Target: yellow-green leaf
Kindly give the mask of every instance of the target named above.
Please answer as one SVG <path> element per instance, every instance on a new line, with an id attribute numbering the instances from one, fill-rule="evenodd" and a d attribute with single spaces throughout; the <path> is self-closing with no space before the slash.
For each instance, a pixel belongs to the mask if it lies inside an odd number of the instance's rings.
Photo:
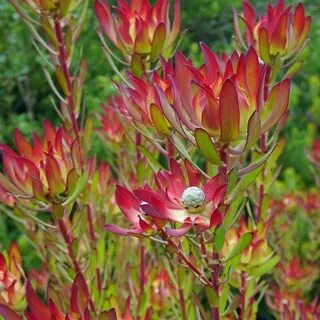
<path id="1" fill-rule="evenodd" d="M 200 128 L 196 128 L 194 132 L 196 141 L 200 151 L 207 160 L 212 163 L 216 165 L 220 165 L 220 159 L 217 151 L 209 135 L 204 129 Z"/>

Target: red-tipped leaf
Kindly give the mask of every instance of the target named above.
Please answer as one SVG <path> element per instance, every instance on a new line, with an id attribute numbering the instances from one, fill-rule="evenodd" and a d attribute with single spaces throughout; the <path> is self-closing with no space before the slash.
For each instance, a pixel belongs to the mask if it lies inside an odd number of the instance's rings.
<path id="1" fill-rule="evenodd" d="M 221 90 L 219 105 L 220 132 L 221 136 L 220 137 L 221 141 L 226 142 L 230 142 L 238 139 L 239 135 L 240 117 L 239 103 L 236 88 L 232 80 L 228 79 L 224 83 Z"/>

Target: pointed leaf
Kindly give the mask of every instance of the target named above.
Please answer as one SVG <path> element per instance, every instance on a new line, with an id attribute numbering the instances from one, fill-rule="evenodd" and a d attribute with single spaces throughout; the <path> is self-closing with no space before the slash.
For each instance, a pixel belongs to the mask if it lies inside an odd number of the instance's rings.
<path id="1" fill-rule="evenodd" d="M 35 177 L 32 177 L 32 186 L 33 194 L 35 198 L 36 199 L 41 201 L 45 201 L 46 199 L 46 195 L 42 185 L 40 179 L 36 179 Z"/>
<path id="2" fill-rule="evenodd" d="M 149 296 L 149 290 L 148 292 L 144 292 L 140 298 L 140 302 L 138 310 L 138 314 L 141 318 L 144 315 L 147 309 Z"/>
<path id="3" fill-rule="evenodd" d="M 214 54 L 208 46 L 204 43 L 200 43 L 201 49 L 205 60 L 206 72 L 206 77 L 210 84 L 215 82 L 217 78 L 217 74 L 220 72 L 219 65 L 216 58 Z"/>
<path id="4" fill-rule="evenodd" d="M 59 165 L 57 161 L 53 156 L 49 155 L 47 155 L 45 166 L 45 172 L 49 187 L 49 192 L 51 197 L 54 197 L 65 190 L 65 187 L 64 182 L 62 178 L 60 169 Z"/>
<path id="5" fill-rule="evenodd" d="M 117 37 L 115 31 L 114 24 L 109 5 L 105 2 L 101 3 L 101 1 L 100 0 L 96 0 L 95 3 L 95 12 L 101 27 L 103 31 L 107 34 L 109 38 L 113 43 L 113 44 L 117 44 Z"/>
<path id="6" fill-rule="evenodd" d="M 70 95 L 70 91 L 69 90 L 67 81 L 64 73 L 63 72 L 62 68 L 59 66 L 57 66 L 55 72 L 56 77 L 60 87 L 63 91 L 66 96 L 68 96 Z"/>
<path id="7" fill-rule="evenodd" d="M 14 134 L 15 143 L 20 155 L 24 157 L 31 157 L 33 153 L 33 152 L 32 148 L 28 142 L 24 137 L 20 131 L 21 130 L 15 129 Z"/>
<path id="8" fill-rule="evenodd" d="M 60 17 L 65 17 L 68 13 L 70 8 L 73 1 L 74 0 L 64 0 L 60 2 Z"/>
<path id="9" fill-rule="evenodd" d="M 140 77 L 144 70 L 144 65 L 142 59 L 140 55 L 136 53 L 133 53 L 131 59 L 131 68 L 132 72 L 135 76 Z"/>
<path id="10" fill-rule="evenodd" d="M 237 197 L 231 204 L 228 208 L 228 209 L 223 221 L 223 227 L 224 225 L 225 229 L 229 229 L 237 219 L 237 218 L 241 213 L 242 208 L 246 200 L 243 199 L 243 197 Z"/>
<path id="11" fill-rule="evenodd" d="M 152 42 L 152 49 L 150 57 L 151 61 L 157 60 L 158 56 L 162 49 L 166 38 L 166 29 L 164 23 L 160 23 L 157 27 L 154 34 Z"/>
<path id="12" fill-rule="evenodd" d="M 20 273 L 19 266 L 23 265 L 22 264 L 22 259 L 19 248 L 15 241 L 13 241 L 10 246 L 8 254 L 9 254 L 9 266 L 10 270 L 16 278 L 20 277 Z"/>
<path id="13" fill-rule="evenodd" d="M 152 46 L 151 40 L 149 36 L 149 32 L 148 27 L 146 24 L 146 22 L 141 19 L 140 20 L 136 20 L 137 33 L 136 34 L 134 46 L 134 52 L 138 53 L 139 55 L 143 55 L 148 54 L 151 52 Z"/>
<path id="14" fill-rule="evenodd" d="M 252 276 L 259 277 L 264 275 L 271 271 L 277 265 L 280 260 L 280 256 L 275 255 L 272 258 L 265 262 L 263 264 L 253 268 L 249 271 L 249 275 Z"/>
<path id="15" fill-rule="evenodd" d="M 262 124 L 262 132 L 268 131 L 271 127 L 277 123 L 288 108 L 290 88 L 290 80 L 286 79 L 273 87 L 263 108 L 263 116 L 266 117 Z"/>
<path id="16" fill-rule="evenodd" d="M 157 105 L 152 103 L 150 106 L 150 111 L 152 120 L 157 130 L 160 134 L 170 135 L 171 131 L 169 126 L 161 110 Z"/>
<path id="17" fill-rule="evenodd" d="M 214 239 L 213 245 L 214 251 L 215 252 L 219 253 L 222 249 L 224 244 L 225 234 L 225 228 L 222 226 L 220 226 L 220 227 L 216 229 Z"/>
<path id="18" fill-rule="evenodd" d="M 227 198 L 225 202 L 226 204 L 230 204 L 236 199 L 240 196 L 246 191 L 263 169 L 263 166 L 260 166 L 260 167 L 245 175 L 240 180 Z"/>
<path id="19" fill-rule="evenodd" d="M 209 302 L 212 307 L 218 307 L 219 305 L 219 299 L 218 294 L 213 287 L 205 286 L 205 291 L 207 298 Z"/>
<path id="20" fill-rule="evenodd" d="M 204 129 L 200 128 L 196 128 L 194 132 L 195 138 L 200 151 L 207 160 L 216 165 L 220 165 L 220 159 L 217 151 L 209 135 Z"/>
<path id="21" fill-rule="evenodd" d="M 233 82 L 228 78 L 224 83 L 221 89 L 219 105 L 219 111 L 220 127 L 221 135 L 220 139 L 224 142 L 230 142 L 238 139 L 239 137 L 240 116 L 239 103 L 236 88 Z"/>
<path id="22" fill-rule="evenodd" d="M 257 142 L 261 135 L 261 124 L 259 115 L 257 111 L 255 111 L 250 118 L 248 122 L 247 137 L 246 145 L 244 151 L 247 151 L 251 149 Z"/>
<path id="23" fill-rule="evenodd" d="M 139 145 L 138 148 L 145 157 L 147 160 L 153 171 L 155 172 L 159 171 L 162 167 L 158 160 L 156 158 L 157 154 L 151 153 L 145 146 Z"/>
<path id="24" fill-rule="evenodd" d="M 87 169 L 86 171 L 82 173 L 82 174 L 78 180 L 75 188 L 71 194 L 68 194 L 68 197 L 67 200 L 61 205 L 66 206 L 74 202 L 78 197 L 85 187 L 88 181 L 89 175 L 89 173 Z"/>
<path id="25" fill-rule="evenodd" d="M 253 237 L 252 233 L 244 233 L 246 234 L 242 235 L 234 247 L 229 254 L 225 257 L 224 262 L 224 263 L 228 261 L 241 254 L 250 244 L 253 238 Z"/>
<path id="26" fill-rule="evenodd" d="M 263 61 L 268 64 L 271 64 L 270 52 L 269 39 L 268 31 L 264 28 L 261 28 L 260 32 L 259 33 L 259 50 L 260 56 Z"/>

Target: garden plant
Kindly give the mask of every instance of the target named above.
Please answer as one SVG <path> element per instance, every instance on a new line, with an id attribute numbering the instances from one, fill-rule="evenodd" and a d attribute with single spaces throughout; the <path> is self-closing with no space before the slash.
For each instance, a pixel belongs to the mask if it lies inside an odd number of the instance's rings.
<path id="1" fill-rule="evenodd" d="M 42 129 L 36 125 L 32 134 L 24 134 L 18 125 L 11 138 L 0 144 L 0 213 L 18 234 L 0 253 L 0 318 L 7 320 L 131 320 L 263 319 L 306 320 L 320 319 L 320 161 L 319 108 L 315 98 L 310 114 L 301 113 L 312 135 L 303 150 L 310 173 L 307 188 L 296 188 L 297 174 L 282 165 L 282 155 L 290 138 L 285 132 L 295 95 L 294 83 L 304 72 L 304 56 L 308 49 L 312 20 L 303 3 L 287 4 L 282 0 L 256 8 L 254 3 L 244 0 L 241 7 L 227 12 L 233 20 L 232 36 L 227 50 L 213 50 L 211 43 L 200 42 L 192 47 L 196 53 L 181 49 L 189 32 L 182 27 L 181 5 L 188 6 L 190 1 L 148 0 L 113 1 L 103 0 L 9 0 L 11 9 L 27 34 L 37 60 L 36 71 L 41 86 L 48 88 L 48 103 L 38 115 L 42 122 Z M 107 65 L 112 74 L 106 85 L 111 88 L 105 99 L 86 100 L 93 65 L 87 52 L 90 41 L 99 43 L 99 51 L 95 53 L 96 65 Z M 95 29 L 94 35 L 84 47 L 81 38 L 88 28 Z M 31 116 L 34 102 L 25 96 Z"/>

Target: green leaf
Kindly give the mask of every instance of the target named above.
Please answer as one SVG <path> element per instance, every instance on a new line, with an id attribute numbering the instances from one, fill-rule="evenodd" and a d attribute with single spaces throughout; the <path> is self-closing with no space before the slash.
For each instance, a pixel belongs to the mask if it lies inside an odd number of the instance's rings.
<path id="1" fill-rule="evenodd" d="M 64 0 L 60 2 L 60 17 L 65 17 L 68 13 L 71 6 L 72 0 Z"/>
<path id="2" fill-rule="evenodd" d="M 219 298 L 218 294 L 215 290 L 214 288 L 207 286 L 205 288 L 205 292 L 209 302 L 212 307 L 218 307 L 219 305 Z"/>
<path id="3" fill-rule="evenodd" d="M 281 82 L 277 84 L 272 88 L 268 97 L 262 109 L 262 114 L 263 118 L 261 131 L 266 132 L 272 128 L 272 126 L 276 124 L 281 118 L 287 109 L 288 108 L 290 89 L 290 79 L 286 79 Z"/>
<path id="4" fill-rule="evenodd" d="M 270 83 L 274 83 L 276 81 L 277 77 L 278 76 L 281 69 L 281 65 L 282 63 L 280 54 L 277 54 L 273 59 L 271 66 L 272 67 L 272 71 L 271 75 Z"/>
<path id="5" fill-rule="evenodd" d="M 259 50 L 261 58 L 264 62 L 270 65 L 271 63 L 270 51 L 269 42 L 269 36 L 268 32 L 265 28 L 261 28 L 259 35 Z"/>
<path id="6" fill-rule="evenodd" d="M 78 255 L 79 247 L 79 239 L 73 239 L 71 243 L 71 246 L 73 254 L 76 256 Z"/>
<path id="7" fill-rule="evenodd" d="M 138 148 L 141 152 L 146 158 L 151 167 L 154 172 L 158 172 L 161 169 L 163 169 L 161 165 L 160 165 L 158 161 L 155 157 L 155 155 L 149 152 L 145 146 L 140 145 Z"/>
<path id="8" fill-rule="evenodd" d="M 216 165 L 220 165 L 220 159 L 215 147 L 209 135 L 204 129 L 200 128 L 196 128 L 194 132 L 196 141 L 200 151 L 207 160 Z"/>
<path id="9" fill-rule="evenodd" d="M 98 240 L 97 245 L 97 252 L 98 264 L 100 265 L 104 265 L 106 254 L 105 255 L 106 249 L 105 239 L 102 237 Z M 109 256 L 112 256 L 110 248 L 112 247 L 110 243 L 108 250 L 109 248 L 108 254 L 109 252 Z"/>
<path id="10" fill-rule="evenodd" d="M 225 234 L 225 228 L 222 226 L 220 226 L 220 227 L 216 229 L 215 234 L 213 245 L 214 251 L 216 252 L 220 252 L 222 249 L 224 244 Z"/>
<path id="11" fill-rule="evenodd" d="M 229 229 L 233 224 L 234 222 L 241 213 L 243 207 L 246 201 L 247 200 L 242 197 L 237 197 L 231 204 L 229 207 L 225 216 L 222 225 L 226 228 L 224 229 Z"/>
<path id="12" fill-rule="evenodd" d="M 57 66 L 55 72 L 56 77 L 60 87 L 63 91 L 66 96 L 69 96 L 70 94 L 70 93 L 67 82 L 65 75 L 61 67 Z"/>
<path id="13" fill-rule="evenodd" d="M 152 42 L 152 49 L 150 57 L 151 62 L 152 61 L 154 61 L 158 59 L 158 56 L 162 49 L 165 41 L 166 35 L 166 29 L 164 23 L 160 23 L 157 27 L 154 33 L 154 36 Z"/>
<path id="14" fill-rule="evenodd" d="M 131 60 L 131 69 L 134 75 L 140 77 L 144 70 L 144 65 L 140 55 L 136 53 L 133 53 Z"/>
<path id="15" fill-rule="evenodd" d="M 67 178 L 67 192 L 70 196 L 75 190 L 77 185 L 78 179 L 79 178 L 75 168 L 74 168 L 68 173 Z"/>
<path id="16" fill-rule="evenodd" d="M 50 0 L 43 0 L 39 3 L 41 4 L 41 8 L 45 10 L 50 10 L 56 8 L 56 3 L 55 5 L 54 1 Z"/>
<path id="17" fill-rule="evenodd" d="M 157 130 L 160 134 L 169 135 L 171 134 L 170 128 L 161 110 L 157 105 L 152 103 L 150 106 L 150 111 L 152 120 Z"/>
<path id="18" fill-rule="evenodd" d="M 189 154 L 187 149 L 184 144 L 177 136 L 173 134 L 171 137 L 173 142 L 175 146 L 179 152 L 184 158 L 188 160 L 193 164 L 195 164 L 194 163 L 191 158 Z"/>
<path id="19" fill-rule="evenodd" d="M 137 177 L 138 185 L 142 185 L 144 181 L 145 175 L 145 164 L 144 160 L 140 160 L 136 165 L 137 173 Z"/>
<path id="20" fill-rule="evenodd" d="M 259 277 L 271 271 L 278 263 L 280 259 L 281 258 L 277 255 L 276 255 L 271 258 L 271 259 L 259 266 L 253 268 L 249 271 L 249 275 Z"/>
<path id="21" fill-rule="evenodd" d="M 184 286 L 184 293 L 185 297 L 189 297 L 192 292 L 192 290 L 194 287 L 194 279 L 192 274 L 190 273 L 188 273 L 186 280 L 186 284 Z"/>
<path id="22" fill-rule="evenodd" d="M 223 261 L 225 263 L 230 260 L 239 255 L 249 246 L 251 242 L 253 237 L 252 233 L 245 233 L 245 234 L 241 236 L 239 240 L 235 246 L 232 250 Z"/>
<path id="23" fill-rule="evenodd" d="M 78 197 L 86 185 L 88 181 L 89 173 L 87 169 L 81 176 L 78 180 L 77 184 L 74 190 L 71 195 L 69 195 L 68 199 L 61 204 L 64 206 L 66 206 L 74 202 Z"/>
<path id="24" fill-rule="evenodd" d="M 184 267 L 180 266 L 178 266 L 178 274 L 179 280 L 181 284 L 181 287 L 183 290 L 186 283 L 186 279 L 187 275 L 186 270 Z"/>
<path id="25" fill-rule="evenodd" d="M 277 161 L 281 154 L 285 146 L 285 142 L 286 142 L 284 138 L 281 138 L 271 154 L 269 158 L 267 163 L 267 167 L 272 166 Z"/>
<path id="26" fill-rule="evenodd" d="M 300 70 L 303 66 L 304 62 L 302 61 L 298 61 L 294 63 L 289 69 L 286 74 L 284 78 L 291 78 L 296 75 L 296 73 L 300 71 Z"/>
<path id="27" fill-rule="evenodd" d="M 175 287 L 178 287 L 178 283 L 176 279 L 176 277 L 173 273 L 171 267 L 167 258 L 163 258 L 162 261 L 163 266 L 167 273 L 168 273 L 170 280 Z"/>
<path id="28" fill-rule="evenodd" d="M 40 22 L 43 29 L 46 34 L 46 35 L 50 40 L 55 47 L 57 48 L 59 47 L 59 43 L 56 37 L 53 27 L 50 23 L 48 17 L 42 15 L 40 19 Z"/>
<path id="29" fill-rule="evenodd" d="M 237 182 L 238 178 L 238 176 L 237 169 L 233 168 L 228 174 L 228 182 L 227 193 L 230 193 L 231 191 L 235 186 Z"/>
<path id="30" fill-rule="evenodd" d="M 141 318 L 144 315 L 147 309 L 149 297 L 149 290 L 148 292 L 144 292 L 140 298 L 139 308 L 138 310 L 138 314 Z"/>
<path id="31" fill-rule="evenodd" d="M 248 123 L 247 138 L 245 149 L 244 151 L 247 151 L 251 149 L 256 143 L 260 137 L 261 135 L 261 123 L 259 115 L 257 111 L 255 111 L 250 118 Z"/>
<path id="32" fill-rule="evenodd" d="M 227 310 L 222 314 L 220 315 L 223 316 L 233 313 L 238 307 L 240 303 L 240 295 L 238 294 L 234 296 L 229 304 Z"/>
<path id="33" fill-rule="evenodd" d="M 257 160 L 246 167 L 237 171 L 239 176 L 243 176 L 255 170 L 265 164 L 272 156 L 277 147 L 277 145 L 275 145 L 265 154 L 259 157 Z M 269 163 L 271 161 L 268 161 L 268 165 Z"/>
<path id="34" fill-rule="evenodd" d="M 145 284 L 144 290 L 146 291 L 150 291 L 149 290 L 154 283 L 154 281 L 158 271 L 156 270 L 158 269 L 154 268 L 150 271 L 150 273 L 147 280 L 147 284 Z"/>
<path id="35" fill-rule="evenodd" d="M 64 210 L 63 206 L 59 205 L 57 206 L 55 206 L 52 212 L 52 214 L 56 220 L 58 220 L 62 219 L 64 214 Z"/>
<path id="36" fill-rule="evenodd" d="M 219 307 L 219 313 L 222 314 L 224 313 L 227 304 L 230 291 L 230 286 L 227 284 L 225 284 L 223 288 L 221 294 L 220 292 Z"/>
<path id="37" fill-rule="evenodd" d="M 244 175 L 240 180 L 227 198 L 225 202 L 226 204 L 230 204 L 236 199 L 244 193 L 248 188 L 255 180 L 262 170 L 263 166 L 261 166 L 246 175 Z"/>

